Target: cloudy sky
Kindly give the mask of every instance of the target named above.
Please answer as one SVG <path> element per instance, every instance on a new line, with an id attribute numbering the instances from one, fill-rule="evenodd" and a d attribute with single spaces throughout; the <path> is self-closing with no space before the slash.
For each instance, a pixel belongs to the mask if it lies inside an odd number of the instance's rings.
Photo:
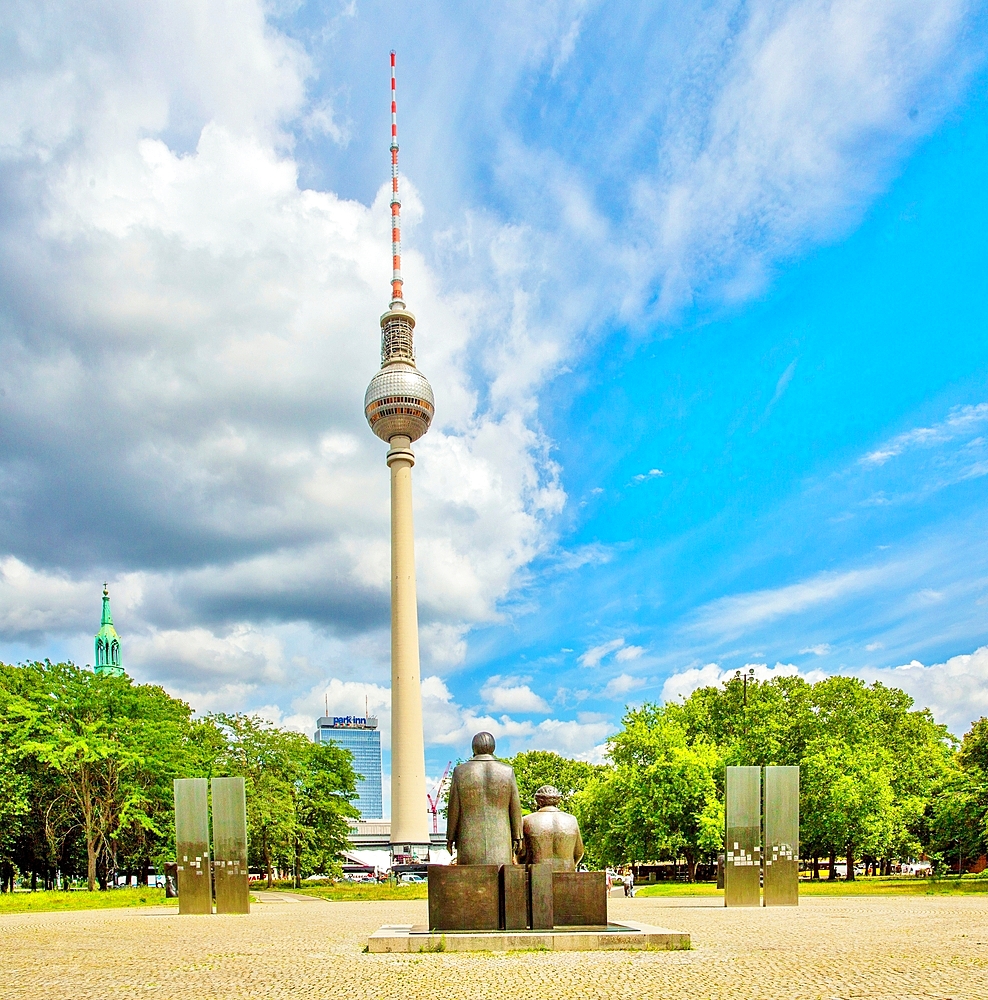
<path id="1" fill-rule="evenodd" d="M 389 300 L 389 48 L 398 49 L 406 298 L 418 317 L 417 355 L 437 394 L 437 422 L 416 448 L 415 501 L 428 769 L 434 775 L 487 727 L 505 752 L 538 746 L 593 759 L 629 702 L 676 697 L 753 664 L 758 672 L 850 673 L 903 686 L 958 733 L 988 708 L 988 188 L 988 9 L 976 0 L 607 3 L 429 3 L 79 0 L 71 4 L 10 0 L 0 33 L 0 659 L 67 658 L 89 664 L 106 579 L 129 673 L 185 697 L 198 710 L 255 711 L 308 732 L 321 710 L 388 714 L 388 480 L 384 448 L 363 423 L 362 394 L 379 361 L 379 316 Z"/>

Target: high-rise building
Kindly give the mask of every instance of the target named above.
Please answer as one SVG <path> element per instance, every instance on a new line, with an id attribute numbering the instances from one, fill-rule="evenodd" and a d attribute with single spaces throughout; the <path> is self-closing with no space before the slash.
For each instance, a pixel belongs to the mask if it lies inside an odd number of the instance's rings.
<path id="1" fill-rule="evenodd" d="M 390 307 L 381 317 L 381 370 L 372 378 L 365 395 L 365 415 L 374 433 L 389 444 L 387 460 L 391 475 L 391 691 L 392 695 L 391 786 L 391 844 L 393 858 L 428 860 L 430 844 L 426 807 L 425 769 L 412 511 L 411 471 L 415 458 L 410 445 L 426 433 L 434 416 L 434 397 L 429 381 L 416 367 L 413 340 L 415 318 L 404 304 L 400 257 L 400 214 L 395 69 L 395 52 L 391 52 L 391 91 L 392 243 L 393 271 Z"/>
<path id="2" fill-rule="evenodd" d="M 353 804 L 359 809 L 361 819 L 379 819 L 383 818 L 382 765 L 380 734 L 377 718 L 369 716 L 363 717 L 322 717 L 318 719 L 314 742 L 321 743 L 333 742 L 350 751 L 353 756 L 353 770 L 362 777 L 356 783 L 358 796 Z"/>
<path id="3" fill-rule="evenodd" d="M 121 649 L 119 637 L 114 627 L 112 617 L 107 586 L 104 583 L 102 602 L 101 628 L 95 636 L 95 673 L 105 675 L 122 676 L 124 672 L 121 662 Z"/>

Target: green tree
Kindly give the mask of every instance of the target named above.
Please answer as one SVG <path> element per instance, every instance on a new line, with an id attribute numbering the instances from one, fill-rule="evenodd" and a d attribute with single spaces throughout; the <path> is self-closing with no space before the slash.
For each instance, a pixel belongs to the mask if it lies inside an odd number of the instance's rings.
<path id="1" fill-rule="evenodd" d="M 353 757 L 349 751 L 333 743 L 311 743 L 307 744 L 294 785 L 293 805 L 294 811 L 294 843 L 293 866 L 296 887 L 300 886 L 303 874 L 313 872 L 335 875 L 341 874 L 340 856 L 348 847 L 349 829 L 346 818 L 359 818 L 359 810 L 351 803 L 356 794 L 356 776 L 353 770 Z"/>
<path id="2" fill-rule="evenodd" d="M 69 663 L 45 662 L 4 669 L 2 678 L 6 694 L 5 725 L 12 727 L 20 775 L 34 779 L 32 844 L 24 849 L 34 857 L 33 864 L 44 868 L 62 857 L 67 831 L 77 827 L 85 848 L 87 883 L 92 890 L 98 880 L 104 888 L 109 874 L 117 868 L 120 850 L 128 842 L 142 842 L 162 835 L 161 820 L 170 815 L 170 796 L 164 792 L 171 776 L 181 772 L 190 708 L 155 686 L 134 684 L 130 678 L 100 676 Z"/>
<path id="3" fill-rule="evenodd" d="M 930 851 L 952 859 L 957 858 L 959 870 L 963 868 L 964 859 L 974 859 L 985 853 L 988 848 L 988 719 L 980 718 L 964 737 L 956 757 L 956 766 L 942 782 L 928 809 Z"/>
<path id="4" fill-rule="evenodd" d="M 331 871 L 346 843 L 346 817 L 358 815 L 351 802 L 356 793 L 351 753 L 335 745 L 316 746 L 299 733 L 280 729 L 256 716 L 218 714 L 210 717 L 225 737 L 225 745 L 214 763 L 217 773 L 244 777 L 247 797 L 249 855 L 264 868 L 270 888 L 275 864 L 292 869 L 298 881 L 304 863 L 317 860 Z"/>
<path id="5" fill-rule="evenodd" d="M 550 784 L 556 787 L 563 795 L 560 807 L 568 811 L 571 807 L 573 796 L 582 790 L 595 775 L 602 770 L 602 766 L 563 757 L 550 751 L 534 750 L 519 753 L 504 761 L 514 769 L 523 811 L 530 812 L 535 810 L 534 792 L 543 785 Z"/>
<path id="6" fill-rule="evenodd" d="M 714 851 L 723 844 L 723 807 L 718 797 L 714 774 L 722 764 L 716 746 L 700 739 L 691 743 L 674 710 L 648 704 L 628 712 L 623 720 L 624 728 L 609 743 L 608 756 L 614 766 L 593 777 L 573 800 L 591 860 L 599 864 L 623 864 L 683 856 L 687 859 L 689 877 L 692 882 L 699 855 Z"/>

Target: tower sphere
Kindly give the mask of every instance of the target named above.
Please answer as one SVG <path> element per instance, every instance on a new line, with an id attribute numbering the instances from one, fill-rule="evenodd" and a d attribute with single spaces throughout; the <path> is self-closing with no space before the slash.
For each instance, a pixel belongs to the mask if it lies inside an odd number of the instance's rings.
<path id="1" fill-rule="evenodd" d="M 422 437 L 430 426 L 435 410 L 434 395 L 429 381 L 413 364 L 406 362 L 393 362 L 380 370 L 372 379 L 365 393 L 365 414 L 371 429 L 385 442 L 398 435 L 406 436 L 413 442 Z"/>

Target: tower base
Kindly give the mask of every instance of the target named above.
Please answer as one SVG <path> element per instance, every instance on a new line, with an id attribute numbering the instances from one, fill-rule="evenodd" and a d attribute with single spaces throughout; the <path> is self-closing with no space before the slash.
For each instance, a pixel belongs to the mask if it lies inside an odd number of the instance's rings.
<path id="1" fill-rule="evenodd" d="M 424 864 L 429 862 L 431 845 L 427 843 L 423 844 L 411 843 L 407 843 L 390 845 L 392 864 Z"/>

